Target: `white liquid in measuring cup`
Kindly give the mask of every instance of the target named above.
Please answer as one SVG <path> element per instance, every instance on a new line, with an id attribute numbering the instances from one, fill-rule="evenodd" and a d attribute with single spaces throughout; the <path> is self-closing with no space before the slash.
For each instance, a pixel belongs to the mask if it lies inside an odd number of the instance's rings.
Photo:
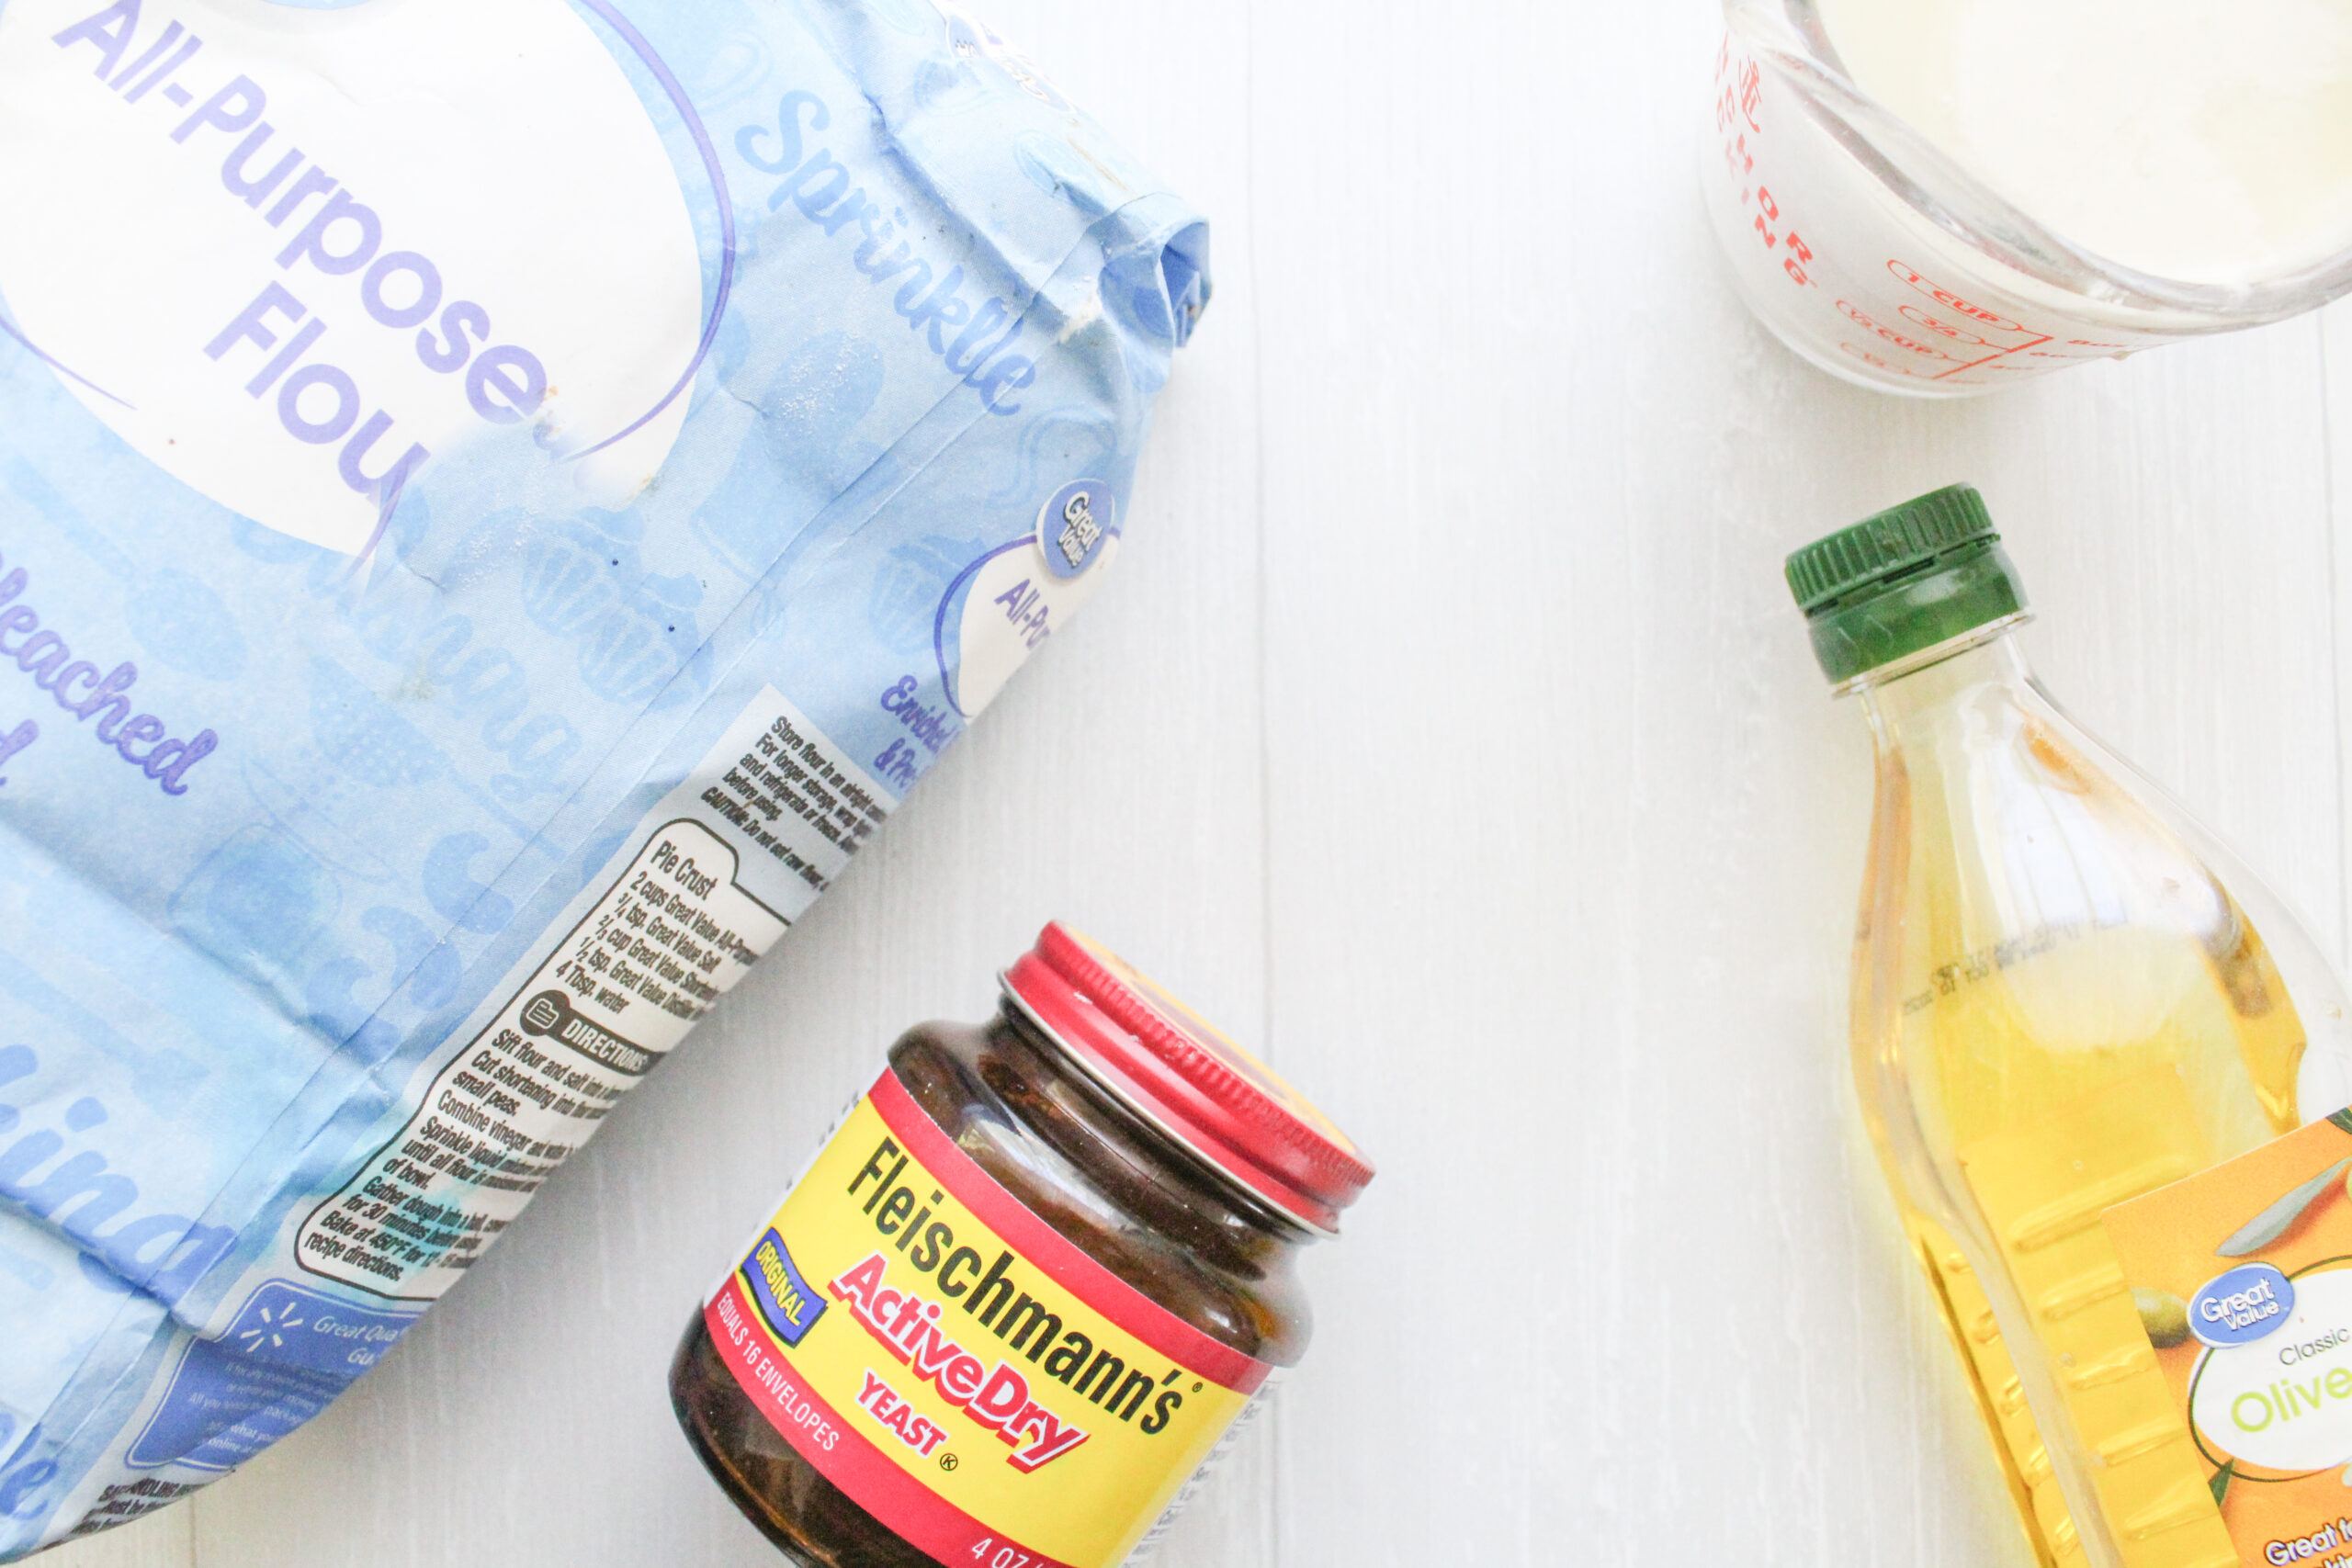
<path id="1" fill-rule="evenodd" d="M 2120 265 L 2183 281 L 2226 284 L 2283 275 L 2352 245 L 2352 0 L 1815 0 L 1818 16 L 1850 79 L 1996 192 L 2052 231 Z"/>
<path id="2" fill-rule="evenodd" d="M 2084 363 L 2287 318 L 2352 291 L 2352 0 L 1723 0 L 1729 31 L 1716 62 L 1711 130 L 1703 144 L 1702 188 L 1742 297 L 1783 342 L 1817 367 L 1861 385 L 1929 397 L 1964 396 Z"/>

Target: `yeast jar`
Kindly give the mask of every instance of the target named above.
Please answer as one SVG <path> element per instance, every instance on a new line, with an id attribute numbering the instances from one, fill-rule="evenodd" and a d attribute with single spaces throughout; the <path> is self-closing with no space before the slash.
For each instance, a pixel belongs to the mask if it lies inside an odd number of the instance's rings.
<path id="1" fill-rule="evenodd" d="M 672 1368 L 673 1404 L 695 1450 L 741 1510 L 794 1561 L 824 1568 L 1111 1568 L 1146 1543 L 1279 1371 L 1298 1361 L 1311 1327 L 1295 1266 L 1308 1243 L 1329 1235 L 1374 1172 L 1353 1144 L 1267 1067 L 1098 943 L 1057 924 L 1002 976 L 1003 1006 L 986 1025 L 923 1024 L 896 1042 L 885 1069 L 689 1325 Z"/>

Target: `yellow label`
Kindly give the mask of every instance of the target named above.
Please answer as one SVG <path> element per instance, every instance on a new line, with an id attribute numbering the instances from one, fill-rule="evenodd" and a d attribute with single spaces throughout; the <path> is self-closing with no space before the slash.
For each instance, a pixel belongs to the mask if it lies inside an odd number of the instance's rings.
<path id="1" fill-rule="evenodd" d="M 1246 1406 L 1270 1369 L 1207 1337 L 1146 1298 L 1039 1220 L 954 1145 L 887 1072 L 786 1201 L 740 1267 L 709 1300 L 706 1316 L 724 1360 L 780 1434 L 865 1510 L 941 1562 L 986 1568 L 1109 1568 L 1127 1556 Z"/>

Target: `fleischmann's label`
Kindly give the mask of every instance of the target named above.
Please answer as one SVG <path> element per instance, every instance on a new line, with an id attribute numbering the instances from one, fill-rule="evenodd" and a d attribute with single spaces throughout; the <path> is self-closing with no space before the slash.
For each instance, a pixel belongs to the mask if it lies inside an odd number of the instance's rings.
<path id="1" fill-rule="evenodd" d="M 793 1448 L 886 1526 L 942 1563 L 995 1568 L 1109 1568 L 1127 1556 L 1248 1405 L 1272 1369 L 1208 1338 L 1143 1296 L 1037 1219 L 950 1141 L 887 1071 L 853 1112 L 705 1309 L 715 1344 L 739 1382 Z"/>
<path id="2" fill-rule="evenodd" d="M 2313 1568 L 2352 1568 L 2352 1200 L 2345 1185 L 2352 1166 L 2352 1112 L 2339 1112 L 2234 1159 L 2105 1212 L 2103 1217 L 2176 1410 L 2165 1426 L 2181 1438 L 2181 1518 L 2165 1532 L 2184 1537 L 2207 1529 L 2215 1507 L 2238 1561 L 2250 1564 L 2309 1563 Z"/>

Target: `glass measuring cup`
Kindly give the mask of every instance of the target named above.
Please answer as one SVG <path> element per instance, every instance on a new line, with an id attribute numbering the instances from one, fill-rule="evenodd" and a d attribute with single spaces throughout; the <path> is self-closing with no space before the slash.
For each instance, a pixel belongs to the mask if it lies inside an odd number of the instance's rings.
<path id="1" fill-rule="evenodd" d="M 1701 155 L 1703 196 L 1744 300 L 1785 344 L 1816 367 L 1858 384 L 1920 397 L 1966 396 L 2088 360 L 2121 356 L 2183 338 L 2231 331 L 2299 315 L 2352 289 L 2352 253 L 2241 283 L 2187 282 L 2131 269 L 2083 248 L 2022 212 L 1853 85 L 1808 0 L 1724 0 L 1727 35 L 1716 63 L 1712 126 Z"/>

